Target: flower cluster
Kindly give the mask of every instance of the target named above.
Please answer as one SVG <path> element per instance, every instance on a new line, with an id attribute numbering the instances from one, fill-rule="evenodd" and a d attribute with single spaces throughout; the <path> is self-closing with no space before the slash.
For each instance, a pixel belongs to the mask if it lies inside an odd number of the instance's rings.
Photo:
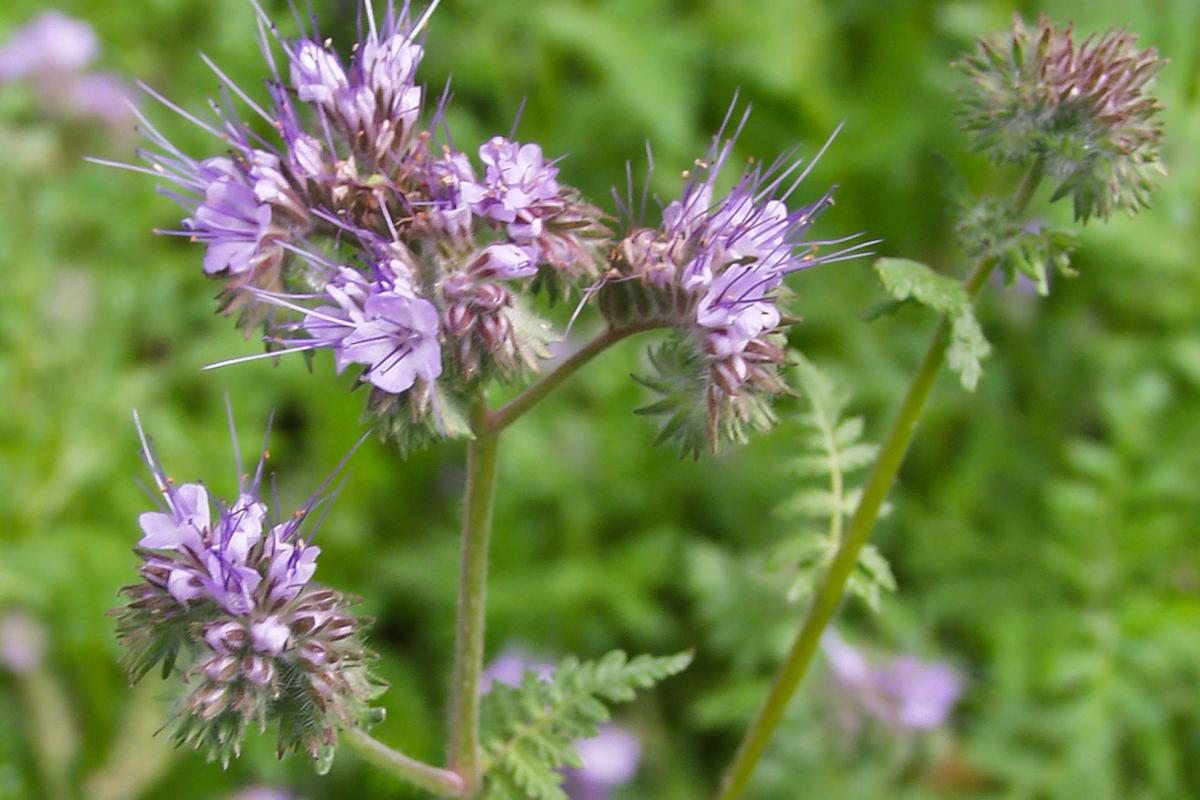
<path id="1" fill-rule="evenodd" d="M 1042 16 L 1036 27 L 1028 27 L 1017 17 L 1011 32 L 980 40 L 978 49 L 958 64 L 972 81 L 965 97 L 964 127 L 975 136 L 977 146 L 1000 162 L 1041 163 L 1047 175 L 1058 182 L 1056 197 L 1072 197 L 1076 218 L 1086 221 L 1093 214 L 1105 217 L 1114 209 L 1136 210 L 1147 205 L 1155 178 L 1164 172 L 1158 157 L 1162 130 L 1160 102 L 1146 89 L 1165 63 L 1154 49 L 1136 50 L 1136 36 L 1124 31 L 1109 31 L 1076 44 L 1072 26 L 1061 29 Z"/>
<path id="2" fill-rule="evenodd" d="M 361 642 L 362 622 L 348 611 L 349 601 L 338 593 L 311 583 L 320 551 L 302 531 L 305 521 L 324 500 L 318 493 L 287 519 L 273 521 L 259 493 L 264 468 L 261 458 L 253 476 L 242 475 L 239 493 L 233 504 L 213 500 L 203 483 L 174 484 L 158 463 L 139 425 L 144 455 L 162 499 L 162 510 L 146 512 L 139 517 L 142 534 L 136 552 L 142 558 L 141 581 L 121 590 L 128 603 L 113 612 L 118 617 L 118 635 L 126 650 L 131 679 L 137 680 L 161 662 L 165 676 L 178 670 L 188 690 L 179 702 L 173 729 L 175 738 L 225 762 L 236 753 L 249 725 L 278 724 L 280 754 L 292 748 L 320 759 L 330 752 L 340 727 L 359 724 L 371 714 L 367 704 L 380 688 L 367 670 L 370 655 Z"/>
<path id="3" fill-rule="evenodd" d="M 426 91 L 415 78 L 424 50 L 418 36 L 425 22 L 390 2 L 378 18 L 369 2 L 362 12 L 365 26 L 347 61 L 314 29 L 293 40 L 285 39 L 264 19 L 260 44 L 271 70 L 268 104 L 258 103 L 211 63 L 227 90 L 206 117 L 181 109 L 147 88 L 155 97 L 216 137 L 226 153 L 198 159 L 181 151 L 144 118 L 148 168 L 133 167 L 174 183 L 170 194 L 188 213 L 177 233 L 205 246 L 204 271 L 225 284 L 223 311 L 239 311 L 246 330 L 265 325 L 268 358 L 283 351 L 331 349 L 339 371 L 354 364 L 360 382 L 371 387 L 370 409 L 385 418 L 384 430 L 415 439 L 453 434 L 458 402 L 481 380 L 513 378 L 534 370 L 545 354 L 543 326 L 523 308 L 519 295 L 528 286 L 562 292 L 593 278 L 607 234 L 600 211 L 559 180 L 557 165 L 546 160 L 539 145 L 496 136 L 478 148 L 478 166 L 454 145 L 445 124 L 445 97 L 426 112 Z M 278 134 L 265 138 L 237 114 L 234 95 Z"/>
<path id="4" fill-rule="evenodd" d="M 866 241 L 820 253 L 821 248 L 845 243 L 857 237 L 822 241 L 805 238 L 816 218 L 833 203 L 831 189 L 813 203 L 790 208 L 786 204 L 812 167 L 799 171 L 802 163 L 783 157 L 767 168 L 757 164 L 746 169 L 730 191 L 716 198 L 715 182 L 731 155 L 738 132 L 723 142 L 724 124 L 705 159 L 696 162 L 697 171 L 686 173 L 682 197 L 666 206 L 659 229 L 635 225 L 611 252 L 610 267 L 600 294 L 601 308 L 614 326 L 657 324 L 674 329 L 680 334 L 650 356 L 660 374 L 646 382 L 665 397 L 652 411 L 672 414 L 664 433 L 697 454 L 704 445 L 715 448 L 720 438 L 742 439 L 745 427 L 767 427 L 774 419 L 766 400 L 787 388 L 777 371 L 785 358 L 784 315 L 778 305 L 785 276 L 798 270 L 865 255 Z M 701 410 L 689 398 L 704 398 Z"/>

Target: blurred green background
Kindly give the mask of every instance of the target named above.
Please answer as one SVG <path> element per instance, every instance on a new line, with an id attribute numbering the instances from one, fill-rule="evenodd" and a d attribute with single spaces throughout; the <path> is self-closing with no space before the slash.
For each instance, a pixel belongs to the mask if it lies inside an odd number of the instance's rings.
<path id="1" fill-rule="evenodd" d="M 1083 230 L 1074 281 L 1058 281 L 1047 300 L 997 288 L 985 294 L 979 314 L 996 351 L 974 396 L 943 377 L 875 540 L 892 563 L 901 587 L 876 616 L 851 603 L 839 626 L 854 641 L 954 663 L 968 685 L 950 724 L 935 733 L 904 737 L 880 728 L 850 738 L 829 712 L 823 663 L 807 681 L 754 787 L 754 798 L 1180 798 L 1200 796 L 1200 212 L 1200 4 L 1193 0 L 934 3 L 796 0 L 444 0 L 430 27 L 422 79 L 435 88 L 454 77 L 453 127 L 464 150 L 509 127 L 523 97 L 529 101 L 518 134 L 567 157 L 561 175 L 601 201 L 652 141 L 662 195 L 676 191 L 678 172 L 703 150 L 735 91 L 755 108 L 738 154 L 769 157 L 799 142 L 812 153 L 840 120 L 846 127 L 805 186 L 805 197 L 839 183 L 838 204 L 818 225 L 823 236 L 865 230 L 886 254 L 917 258 L 959 275 L 943 163 L 954 164 L 977 191 L 1007 191 L 1015 179 L 970 154 L 954 122 L 955 73 L 946 65 L 982 34 L 1043 11 L 1086 32 L 1127 25 L 1171 60 L 1156 86 L 1165 103 L 1167 178 L 1150 212 Z M 243 758 L 226 771 L 150 736 L 161 720 L 161 682 L 128 688 L 107 610 L 135 571 L 136 516 L 146 508 L 130 410 L 139 409 L 172 475 L 234 491 L 223 396 L 230 396 L 246 444 L 276 411 L 271 460 L 285 505 L 302 500 L 360 435 L 360 400 L 320 357 L 310 375 L 301 358 L 201 372 L 203 364 L 254 351 L 215 308 L 198 247 L 150 233 L 181 215 L 144 177 L 84 164 L 86 153 L 131 159 L 135 139 L 44 114 L 29 87 L 0 86 L 0 612 L 18 608 L 46 628 L 47 660 L 32 678 L 0 673 L 0 798 L 214 798 L 250 785 L 277 785 L 305 798 L 412 796 L 343 753 L 323 779 L 301 760 L 276 761 L 270 737 L 253 737 Z M 795 488 L 781 465 L 797 444 L 794 424 L 698 464 L 651 447 L 652 423 L 629 413 L 647 398 L 627 376 L 640 367 L 644 343 L 626 342 L 504 435 L 489 604 L 489 654 L 516 643 L 542 656 L 697 649 L 693 668 L 619 715 L 645 742 L 644 766 L 618 799 L 689 800 L 709 795 L 801 614 L 761 580 L 756 556 L 789 529 L 771 510 Z M 353 460 L 351 478 L 321 534 L 321 582 L 362 596 L 389 689 L 381 740 L 438 761 L 452 646 L 462 445 L 450 445 L 402 459 L 373 440 Z M 96 66 L 148 83 L 195 108 L 218 84 L 196 54 L 201 48 L 253 92 L 264 74 L 248 0 L 63 0 L 56 7 L 95 26 L 103 51 Z M 917 310 L 866 323 L 858 314 L 883 298 L 866 260 L 797 274 L 795 345 L 855 392 L 850 411 L 866 415 L 869 438 L 880 438 L 934 324 Z M 198 156 L 220 146 L 148 99 L 140 104 L 170 137 Z M 344 47 L 353 37 L 354 3 L 313 0 L 326 32 Z M 0 40 L 47 7 L 37 0 L 6 0 L 0 12 Z M 265 4 L 290 33 L 285 3 Z"/>

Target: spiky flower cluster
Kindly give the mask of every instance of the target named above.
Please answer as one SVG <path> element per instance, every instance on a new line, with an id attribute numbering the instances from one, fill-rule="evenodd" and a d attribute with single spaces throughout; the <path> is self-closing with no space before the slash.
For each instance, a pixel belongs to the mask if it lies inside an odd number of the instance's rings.
<path id="1" fill-rule="evenodd" d="M 1135 35 L 1114 29 L 1076 44 L 1072 25 L 1060 29 L 1043 16 L 1035 27 L 1029 27 L 1017 16 L 1011 31 L 980 40 L 977 50 L 957 64 L 972 81 L 965 98 L 964 127 L 975 136 L 977 147 L 999 161 L 1030 165 L 1041 160 L 1047 175 L 1058 182 L 1056 198 L 1071 196 L 1076 217 L 1084 221 L 1094 214 L 1104 218 L 1114 209 L 1134 211 L 1146 206 L 1156 178 L 1164 172 L 1158 156 L 1162 130 L 1160 102 L 1146 90 L 1164 62 L 1154 49 L 1136 50 Z"/>
<path id="2" fill-rule="evenodd" d="M 216 137 L 226 154 L 198 159 L 182 152 L 144 118 L 144 131 L 154 146 L 141 154 L 150 167 L 134 167 L 175 183 L 170 193 L 188 212 L 178 233 L 206 246 L 204 271 L 225 284 L 224 309 L 242 311 L 241 323 L 248 330 L 265 322 L 268 356 L 294 351 L 332 350 L 339 371 L 354 365 L 360 382 L 371 387 L 370 409 L 392 418 L 384 429 L 411 427 L 434 436 L 449 434 L 456 401 L 481 379 L 508 379 L 534 369 L 545 354 L 539 324 L 522 309 L 517 290 L 533 284 L 563 292 L 596 273 L 597 253 L 608 235 L 599 210 L 579 199 L 578 192 L 558 180 L 558 166 L 546 160 L 539 145 L 496 136 L 478 148 L 479 168 L 456 148 L 445 124 L 446 95 L 426 114 L 426 91 L 415 79 L 424 50 L 417 37 L 426 19 L 412 20 L 407 3 L 399 8 L 389 2 L 380 20 L 366 3 L 359 38 L 347 61 L 314 29 L 294 40 L 281 38 L 267 19 L 260 19 L 260 44 L 270 70 L 269 103 L 258 104 L 209 61 L 225 86 L 207 116 L 192 114 L 149 90 L 155 97 Z M 237 114 L 235 94 L 278 135 L 265 138 Z"/>
<path id="3" fill-rule="evenodd" d="M 238 498 L 231 505 L 212 500 L 203 483 L 176 485 L 166 476 L 139 425 L 144 455 L 162 499 L 162 509 L 141 514 L 142 537 L 135 552 L 142 558 L 141 582 L 121 589 L 128 603 L 114 611 L 131 678 L 135 682 L 161 662 L 164 676 L 179 672 L 187 689 L 179 701 L 171 727 L 177 743 L 190 745 L 225 763 L 237 752 L 249 726 L 278 725 L 278 753 L 297 749 L 321 761 L 332 750 L 339 727 L 361 724 L 372 714 L 367 704 L 381 688 L 368 671 L 369 654 L 361 642 L 362 621 L 349 612 L 346 597 L 311 583 L 320 549 L 300 529 L 323 500 L 319 492 L 290 517 L 274 521 L 259 494 L 263 473 L 262 458 L 253 476 L 241 475 Z"/>
<path id="4" fill-rule="evenodd" d="M 642 382 L 663 395 L 662 400 L 644 411 L 669 415 L 661 438 L 676 440 L 687 453 L 716 447 L 720 438 L 743 439 L 747 428 L 765 428 L 774 421 L 768 400 L 787 388 L 778 371 L 785 358 L 784 315 L 778 304 L 785 276 L 801 269 L 865 255 L 866 241 L 821 253 L 819 248 L 847 243 L 857 237 L 820 241 L 805 238 L 817 216 L 832 204 L 832 188 L 814 202 L 789 209 L 787 202 L 813 166 L 800 172 L 801 162 L 786 155 L 767 167 L 750 165 L 727 193 L 716 198 L 715 185 L 746 119 L 744 115 L 734 135 L 724 139 L 728 116 L 705 159 L 696 162 L 697 171 L 686 173 L 682 196 L 665 207 L 659 228 L 635 225 L 611 251 L 610 264 L 600 296 L 600 306 L 613 325 L 657 324 L 674 329 L 678 334 L 650 355 L 658 375 Z"/>

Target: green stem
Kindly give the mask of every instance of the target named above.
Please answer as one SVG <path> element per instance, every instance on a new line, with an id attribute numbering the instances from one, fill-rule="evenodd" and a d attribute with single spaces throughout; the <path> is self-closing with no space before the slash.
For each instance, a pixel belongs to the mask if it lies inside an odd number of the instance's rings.
<path id="1" fill-rule="evenodd" d="M 463 779 L 457 773 L 415 760 L 386 746 L 361 729 L 351 728 L 341 732 L 340 741 L 367 762 L 399 779 L 410 783 L 442 797 L 464 797 L 465 787 Z"/>
<path id="2" fill-rule="evenodd" d="M 857 564 L 859 555 L 873 528 L 884 500 L 904 459 L 933 386 L 944 362 L 949 343 L 950 322 L 943 318 L 919 367 L 884 443 L 828 572 L 818 588 L 799 632 L 757 716 L 746 733 L 734 759 L 724 776 L 716 800 L 735 800 L 742 795 L 771 737 L 782 718 L 789 702 L 812 660 L 824 630 L 839 606 L 847 583 Z M 1025 175 L 1012 200 L 1014 215 L 1022 215 L 1042 178 L 1042 165 L 1038 162 Z M 977 263 L 963 284 L 968 294 L 974 299 L 995 269 L 997 261 L 991 257 Z"/>
<path id="3" fill-rule="evenodd" d="M 449 761 L 451 769 L 461 777 L 464 784 L 462 796 L 470 798 L 476 795 L 482 783 L 479 735 L 479 684 L 483 668 L 486 592 L 489 541 L 496 481 L 498 428 L 490 424 L 485 399 L 481 396 L 472 409 L 472 429 L 475 437 L 468 446 L 464 512 L 461 543 L 460 576 L 458 595 L 456 641 L 450 722 Z"/>
<path id="4" fill-rule="evenodd" d="M 660 325 L 645 324 L 619 328 L 607 328 L 571 355 L 558 364 L 553 370 L 528 387 L 514 399 L 490 415 L 489 422 L 492 429 L 498 433 L 511 424 L 589 361 L 612 345 L 636 333 L 655 328 Z"/>

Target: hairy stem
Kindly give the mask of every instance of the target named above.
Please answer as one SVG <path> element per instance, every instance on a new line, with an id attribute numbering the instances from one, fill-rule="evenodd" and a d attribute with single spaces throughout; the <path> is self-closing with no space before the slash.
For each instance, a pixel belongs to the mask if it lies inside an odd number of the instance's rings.
<path id="1" fill-rule="evenodd" d="M 479 685 L 483 667 L 487 569 L 489 544 L 496 480 L 498 429 L 489 423 L 486 401 L 481 396 L 472 409 L 472 427 L 475 437 L 468 446 L 466 483 L 460 561 L 455 658 L 450 719 L 449 761 L 451 769 L 461 777 L 464 784 L 462 797 L 475 797 L 482 783 L 479 735 Z"/>
<path id="2" fill-rule="evenodd" d="M 771 737 L 782 718 L 789 702 L 813 658 L 824 630 L 838 608 L 861 551 L 873 528 L 884 500 L 893 483 L 914 436 L 915 430 L 937 377 L 944 363 L 950 339 L 950 321 L 942 319 L 881 448 L 854 513 L 846 527 L 841 545 L 815 595 L 799 632 L 758 714 L 745 735 L 734 759 L 724 776 L 717 796 L 718 800 L 734 800 L 741 797 Z M 1043 167 L 1039 161 L 1025 175 L 1014 196 L 1012 206 L 1016 215 L 1023 213 L 1041 180 Z M 971 299 L 977 295 L 996 267 L 997 260 L 990 258 L 979 261 L 963 283 Z"/>
<path id="3" fill-rule="evenodd" d="M 342 731 L 340 741 L 365 761 L 395 777 L 442 797 L 464 797 L 465 785 L 463 780 L 457 773 L 415 760 L 383 744 L 361 729 L 353 728 Z"/>
<path id="4" fill-rule="evenodd" d="M 491 428 L 497 432 L 506 428 L 588 362 L 612 345 L 636 333 L 660 326 L 647 324 L 618 328 L 607 328 L 527 388 L 511 401 L 491 414 L 489 420 Z"/>

